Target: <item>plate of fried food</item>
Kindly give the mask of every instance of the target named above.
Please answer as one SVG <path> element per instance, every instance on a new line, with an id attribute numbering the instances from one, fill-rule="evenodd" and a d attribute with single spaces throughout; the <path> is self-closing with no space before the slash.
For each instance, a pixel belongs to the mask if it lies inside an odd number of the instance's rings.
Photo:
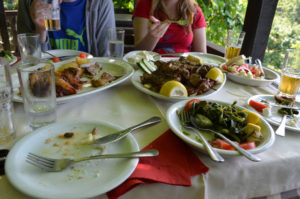
<path id="1" fill-rule="evenodd" d="M 134 72 L 134 70 L 131 65 L 123 61 L 117 59 L 97 57 L 91 58 L 82 58 L 78 56 L 75 59 L 67 60 L 58 63 L 54 63 L 55 69 L 55 78 L 56 90 L 57 102 L 60 103 L 80 97 L 88 95 L 99 92 L 121 83 L 132 76 Z M 17 74 L 13 74 L 12 79 L 14 91 L 13 100 L 17 102 L 21 102 L 23 101 L 20 90 L 20 86 Z"/>
<path id="2" fill-rule="evenodd" d="M 207 57 L 203 54 L 200 56 L 189 54 L 187 55 L 175 58 L 162 58 L 156 61 L 151 61 L 143 60 L 137 65 L 142 69 L 135 72 L 131 79 L 134 86 L 141 91 L 147 94 L 160 99 L 171 101 L 176 101 L 194 98 L 199 98 L 211 95 L 216 93 L 222 89 L 226 81 L 226 77 L 222 71 L 213 63 L 209 61 L 210 55 L 207 53 Z M 213 60 L 218 63 L 223 62 L 223 59 L 219 61 L 214 59 Z"/>

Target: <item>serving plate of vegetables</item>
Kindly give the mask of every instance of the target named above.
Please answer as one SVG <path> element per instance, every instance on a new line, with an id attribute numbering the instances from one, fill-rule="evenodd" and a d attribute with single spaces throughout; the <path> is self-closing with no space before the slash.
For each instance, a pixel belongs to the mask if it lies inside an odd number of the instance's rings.
<path id="1" fill-rule="evenodd" d="M 174 104 L 167 110 L 167 121 L 169 126 L 176 135 L 188 144 L 197 149 L 206 152 L 205 148 L 198 137 L 195 133 L 183 130 L 179 115 L 182 111 L 186 111 L 189 115 L 193 117 L 198 126 L 203 126 L 203 128 L 207 128 L 221 133 L 244 148 L 254 154 L 261 153 L 271 147 L 275 140 L 275 135 L 273 130 L 269 123 L 261 116 L 243 107 L 239 106 L 234 102 L 232 104 L 213 100 L 204 100 L 194 99 L 189 101 L 182 101 Z M 221 154 L 231 156 L 241 155 L 236 151 L 226 142 L 218 137 L 214 134 L 204 131 L 200 131 L 216 150 Z"/>
<path id="2" fill-rule="evenodd" d="M 277 100 L 276 99 L 274 95 L 256 95 L 251 97 L 250 97 L 247 102 L 251 109 L 256 111 L 270 123 L 276 126 L 279 126 L 284 115 L 284 113 L 288 115 L 286 123 L 286 129 L 298 132 L 300 132 L 300 114 L 299 116 L 300 109 L 292 109 L 281 107 L 282 105 L 284 106 L 288 105 L 286 101 L 281 103 Z M 298 101 L 294 101 L 293 103 L 293 107 L 300 107 L 300 102 Z"/>

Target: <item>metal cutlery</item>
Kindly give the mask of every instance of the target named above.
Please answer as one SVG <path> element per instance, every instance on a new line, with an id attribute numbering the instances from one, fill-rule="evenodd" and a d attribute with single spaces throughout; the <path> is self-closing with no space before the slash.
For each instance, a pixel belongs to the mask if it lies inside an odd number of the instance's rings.
<path id="1" fill-rule="evenodd" d="M 154 149 L 150 150 L 142 151 L 128 153 L 112 154 L 108 154 L 100 155 L 85 157 L 77 159 L 56 159 L 44 157 L 36 154 L 30 153 L 28 154 L 25 161 L 32 165 L 42 169 L 46 171 L 53 172 L 61 171 L 73 164 L 83 161 L 97 159 L 118 158 L 132 158 L 147 157 L 151 157 L 156 156 L 159 154 L 158 150 Z"/>
<path id="2" fill-rule="evenodd" d="M 264 104 L 276 107 L 285 108 L 291 109 L 300 110 L 300 107 L 295 106 L 283 105 L 277 104 L 273 102 L 264 100 L 265 99 L 257 98 L 257 101 L 258 99 L 261 103 L 265 103 Z"/>
<path id="3" fill-rule="evenodd" d="M 262 160 L 258 157 L 254 155 L 248 151 L 242 148 L 237 144 L 232 141 L 222 134 L 213 130 L 205 128 L 199 127 L 195 122 L 193 117 L 191 116 L 190 118 L 193 125 L 199 129 L 200 130 L 211 132 L 215 134 L 220 137 L 226 141 L 232 146 L 241 154 L 243 155 L 250 160 L 257 162 L 261 161 Z"/>
<path id="4" fill-rule="evenodd" d="M 189 118 L 188 114 L 184 111 L 180 112 L 177 112 L 177 114 L 179 118 L 181 124 L 183 128 L 187 131 L 191 130 L 198 135 L 198 136 L 202 142 L 206 149 L 208 153 L 212 160 L 219 162 L 223 162 L 224 160 L 224 159 L 209 143 L 197 128 L 191 127 L 193 126 L 188 125 L 189 121 L 190 121 Z"/>
<path id="5" fill-rule="evenodd" d="M 161 23 L 173 23 L 177 24 L 181 26 L 184 26 L 190 23 L 190 20 L 188 19 L 182 19 L 180 20 L 171 20 L 161 21 Z"/>
<path id="6" fill-rule="evenodd" d="M 160 122 L 161 122 L 161 118 L 156 116 L 155 116 L 139 124 L 133 126 L 121 131 L 111 134 L 108 135 L 97 139 L 90 144 L 106 144 L 117 141 L 121 139 L 127 135 L 129 133 L 140 128 L 151 125 L 156 124 Z"/>
<path id="7" fill-rule="evenodd" d="M 287 116 L 286 113 L 283 117 L 279 126 L 275 132 L 277 135 L 281 136 L 285 136 L 285 132 L 286 120 Z"/>

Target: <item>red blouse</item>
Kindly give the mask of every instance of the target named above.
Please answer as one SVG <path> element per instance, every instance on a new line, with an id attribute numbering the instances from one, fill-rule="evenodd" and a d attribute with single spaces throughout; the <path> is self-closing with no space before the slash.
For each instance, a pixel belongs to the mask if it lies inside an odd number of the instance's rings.
<path id="1" fill-rule="evenodd" d="M 155 48 L 154 51 L 159 53 L 162 54 L 167 53 L 171 53 L 190 52 L 191 50 L 193 39 L 193 32 L 177 24 L 171 24 L 166 32 L 162 38 L 160 39 Z M 149 19 L 152 0 L 139 0 L 136 5 L 133 15 L 133 17 L 140 17 Z M 196 4 L 196 13 L 193 17 L 193 22 L 192 27 L 191 25 L 192 30 L 201 28 L 206 27 L 206 24 L 204 16 L 200 8 Z M 165 20 L 162 18 L 158 18 L 162 21 Z"/>

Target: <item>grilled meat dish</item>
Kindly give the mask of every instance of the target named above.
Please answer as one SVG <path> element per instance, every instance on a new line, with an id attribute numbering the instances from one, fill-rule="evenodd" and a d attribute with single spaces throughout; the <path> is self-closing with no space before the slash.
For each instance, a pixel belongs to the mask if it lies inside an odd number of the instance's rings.
<path id="1" fill-rule="evenodd" d="M 193 96 L 202 94 L 213 88 L 216 83 L 215 81 L 207 78 L 205 78 L 206 73 L 212 68 L 212 66 L 204 65 L 197 63 L 188 61 L 185 57 L 180 57 L 180 59 L 178 60 L 165 62 L 161 61 L 156 61 L 155 63 L 158 68 L 151 74 L 144 73 L 141 77 L 141 83 L 145 85 L 145 84 L 150 85 L 150 89 L 155 92 L 159 92 L 162 85 L 166 82 L 171 80 L 175 80 L 180 82 L 186 86 L 189 96 Z"/>
<path id="2" fill-rule="evenodd" d="M 117 77 L 113 76 L 109 73 L 105 71 L 104 73 L 103 71 L 103 73 L 99 79 L 94 78 L 94 79 L 91 80 L 91 83 L 93 87 L 97 87 L 104 86 L 104 85 L 113 81 L 117 79 Z"/>
<path id="3" fill-rule="evenodd" d="M 70 95 L 78 93 L 77 92 L 76 90 L 71 84 L 61 77 L 57 77 L 55 78 L 56 88 L 56 96 L 58 97 L 62 97 L 66 95 Z"/>

